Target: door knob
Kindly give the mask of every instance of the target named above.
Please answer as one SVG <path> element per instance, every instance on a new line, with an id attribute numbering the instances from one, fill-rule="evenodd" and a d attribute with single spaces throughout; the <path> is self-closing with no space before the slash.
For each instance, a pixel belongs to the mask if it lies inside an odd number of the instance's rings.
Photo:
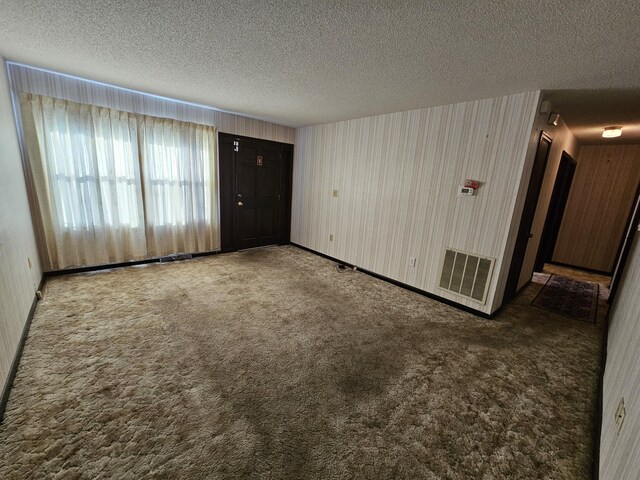
<path id="1" fill-rule="evenodd" d="M 240 201 L 236 204 L 240 207 L 244 206 L 243 205 L 243 202 Z"/>

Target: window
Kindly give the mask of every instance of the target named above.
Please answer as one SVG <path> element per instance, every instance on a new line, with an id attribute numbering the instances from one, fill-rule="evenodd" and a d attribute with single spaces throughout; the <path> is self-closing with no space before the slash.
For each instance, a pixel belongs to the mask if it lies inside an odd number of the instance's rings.
<path id="1" fill-rule="evenodd" d="M 217 176 L 215 166 L 215 130 L 211 127 L 161 118 L 146 117 L 140 122 L 141 142 L 141 150 L 148 242 L 160 254 L 179 251 L 205 251 L 213 248 L 209 240 L 217 229 L 218 224 L 216 203 L 214 196 L 217 192 Z"/>
<path id="2" fill-rule="evenodd" d="M 216 131 L 214 127 L 133 114 L 31 94 L 22 94 L 21 99 L 27 146 L 51 269 L 117 262 L 183 252 L 209 251 L 219 248 L 217 198 Z"/>

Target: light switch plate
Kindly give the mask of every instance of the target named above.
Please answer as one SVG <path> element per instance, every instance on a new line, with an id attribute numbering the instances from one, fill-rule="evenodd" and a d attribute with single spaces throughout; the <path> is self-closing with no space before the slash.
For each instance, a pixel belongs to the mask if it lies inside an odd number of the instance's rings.
<path id="1" fill-rule="evenodd" d="M 414 257 L 410 257 L 409 262 L 409 266 L 411 267 L 415 267 L 416 265 L 416 258 Z"/>

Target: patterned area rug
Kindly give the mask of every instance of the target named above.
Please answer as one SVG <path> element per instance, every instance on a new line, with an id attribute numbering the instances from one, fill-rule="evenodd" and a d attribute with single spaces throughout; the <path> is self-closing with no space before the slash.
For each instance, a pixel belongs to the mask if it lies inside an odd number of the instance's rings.
<path id="1" fill-rule="evenodd" d="M 576 280 L 558 275 L 551 274 L 547 282 L 533 301 L 531 305 L 560 314 L 567 317 L 590 323 L 595 323 L 598 299 L 598 284 Z"/>

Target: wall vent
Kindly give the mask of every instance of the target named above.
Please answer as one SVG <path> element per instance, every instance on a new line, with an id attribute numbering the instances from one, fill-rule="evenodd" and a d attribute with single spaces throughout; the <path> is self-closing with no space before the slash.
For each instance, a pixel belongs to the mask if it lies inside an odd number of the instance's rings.
<path id="1" fill-rule="evenodd" d="M 489 283 L 490 284 L 495 259 L 481 256 L 474 254 L 448 248 L 446 249 L 442 266 L 441 275 L 439 286 L 440 288 L 471 299 L 485 305 Z"/>

